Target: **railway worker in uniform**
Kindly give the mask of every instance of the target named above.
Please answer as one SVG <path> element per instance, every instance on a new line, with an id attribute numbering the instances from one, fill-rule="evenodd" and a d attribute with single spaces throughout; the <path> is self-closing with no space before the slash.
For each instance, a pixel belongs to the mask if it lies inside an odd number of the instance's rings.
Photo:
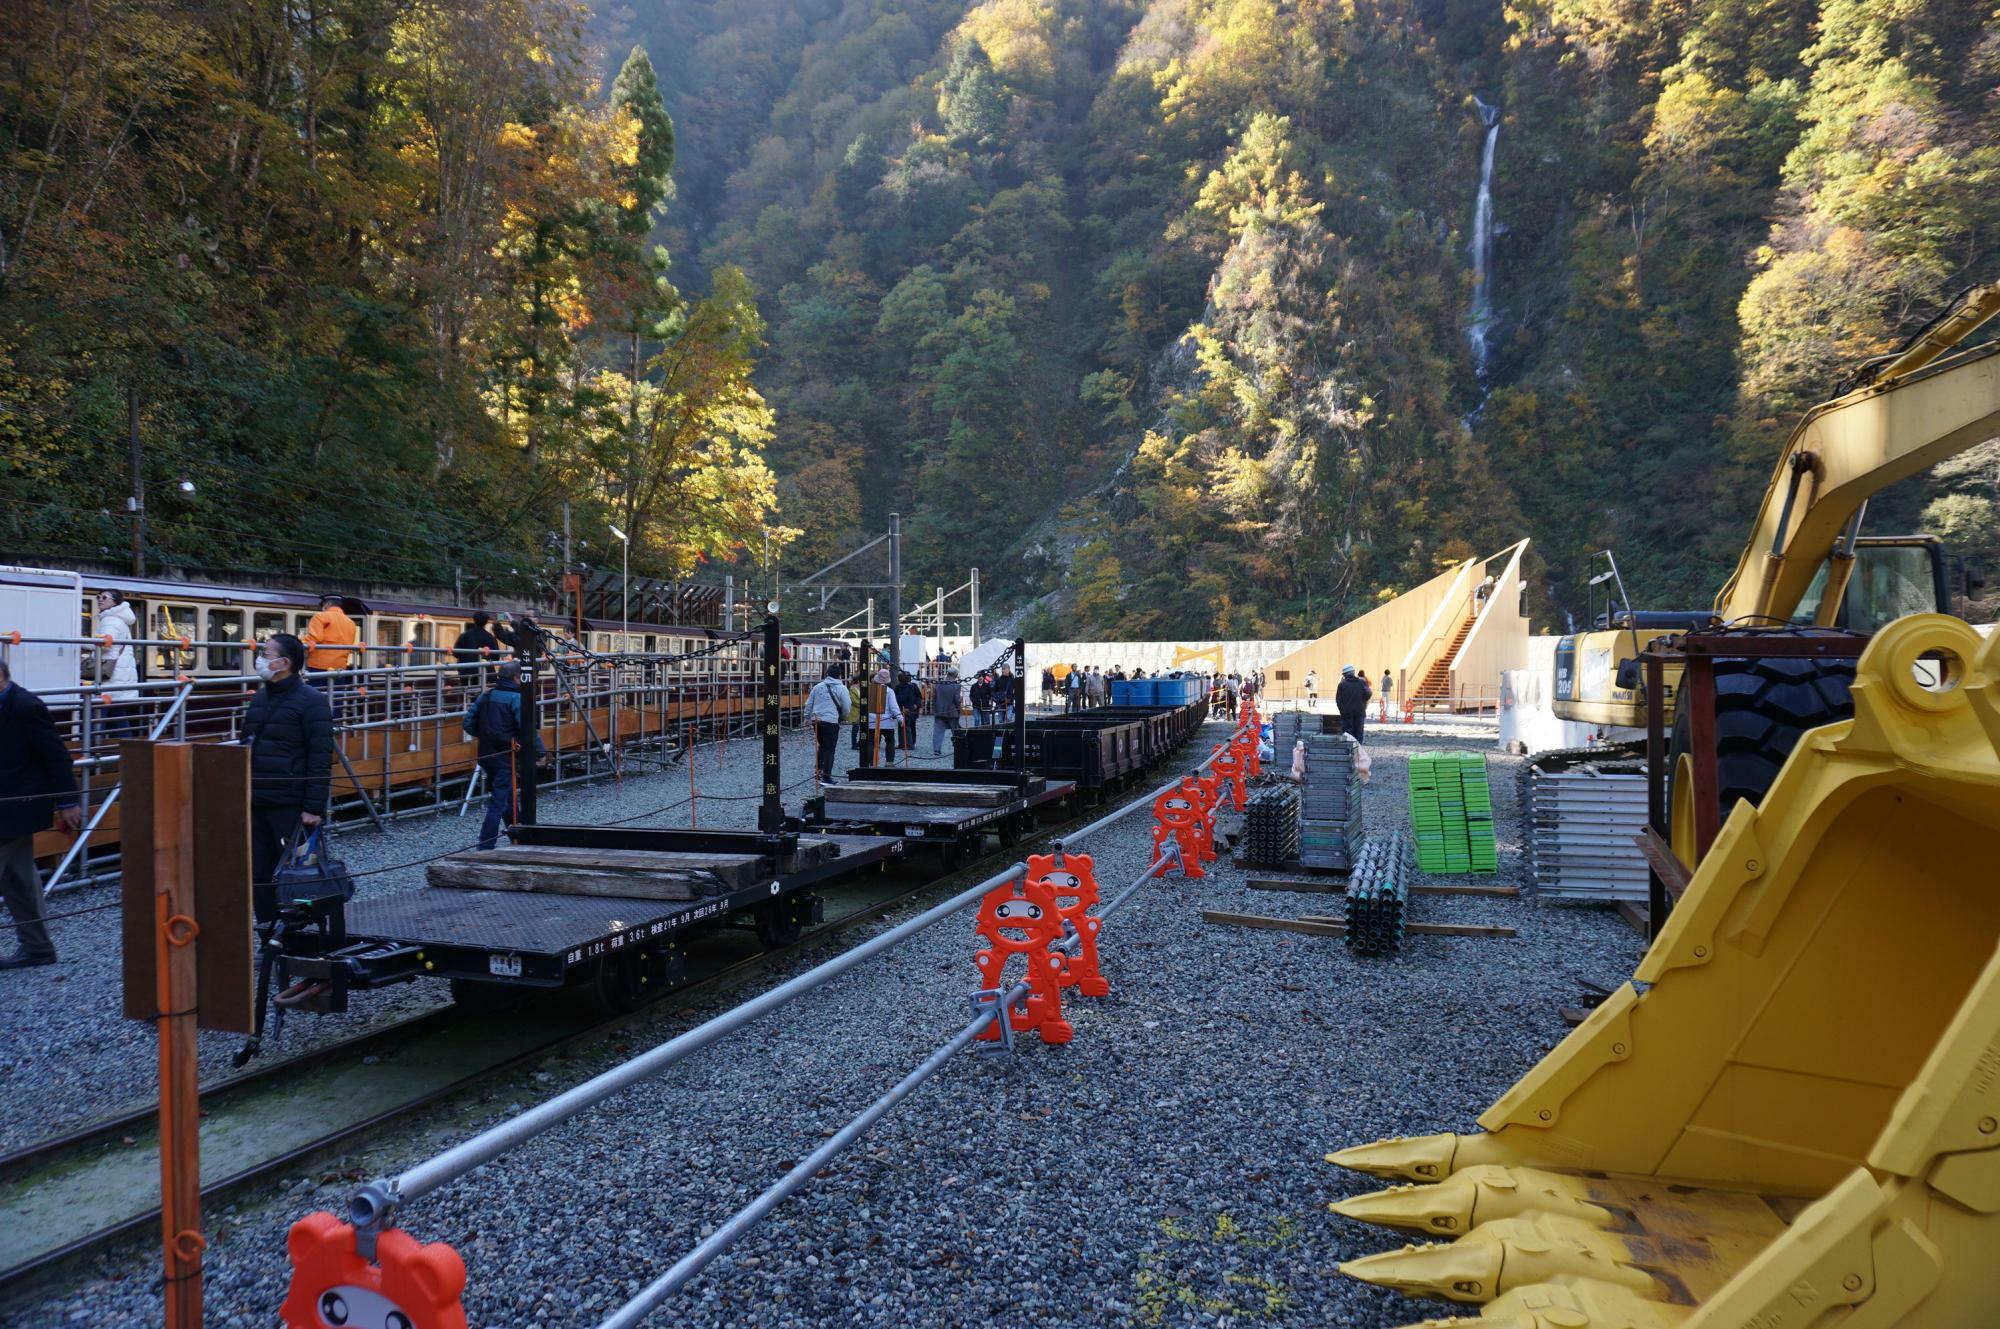
<path id="1" fill-rule="evenodd" d="M 477 846 L 481 851 L 495 848 L 501 825 L 533 824 L 533 809 L 518 796 L 522 789 L 533 782 L 535 769 L 543 752 L 539 733 L 528 726 L 520 682 L 520 664 L 509 660 L 498 667 L 493 685 L 474 699 L 463 718 L 463 731 L 477 742 L 478 764 L 486 776 L 490 792 Z"/>
<path id="2" fill-rule="evenodd" d="M 805 710 L 807 720 L 814 725 L 818 774 L 821 782 L 831 782 L 834 777 L 834 766 L 841 724 L 848 714 L 851 704 L 850 692 L 840 678 L 842 666 L 829 662 L 823 669 L 823 676 L 809 693 Z"/>
<path id="3" fill-rule="evenodd" d="M 1358 744 L 1362 742 L 1367 703 L 1372 698 L 1372 691 L 1366 678 L 1359 673 L 1354 665 L 1342 666 L 1342 676 L 1335 693 L 1335 704 L 1341 719 L 1342 730 L 1352 736 Z"/>
<path id="4" fill-rule="evenodd" d="M 933 719 L 933 756 L 942 755 L 945 733 L 955 734 L 959 731 L 962 691 L 957 672 L 954 668 L 948 671 L 934 686 L 931 704 Z"/>
<path id="5" fill-rule="evenodd" d="M 302 640 L 308 651 L 304 664 L 309 673 L 319 675 L 360 665 L 359 653 L 348 649 L 359 645 L 359 628 L 344 610 L 344 597 L 331 591 L 321 596 L 321 609 L 310 621 Z M 312 684 L 324 691 L 327 685 L 325 679 L 315 678 Z"/>
<path id="6" fill-rule="evenodd" d="M 15 944 L 10 955 L 0 956 L 0 970 L 51 965 L 58 958 L 46 924 L 46 902 L 34 854 L 34 834 L 57 823 L 73 834 L 82 824 L 71 756 L 55 728 L 46 705 L 38 696 L 12 681 L 9 665 L 0 659 L 0 789 L 7 796 L 0 800 L 0 895 L 13 922 Z"/>
<path id="7" fill-rule="evenodd" d="M 97 593 L 95 624 L 98 635 L 112 642 L 99 651 L 97 677 L 108 705 L 92 743 L 108 743 L 125 737 L 144 738 L 141 720 L 142 703 L 138 700 L 138 675 L 136 653 L 131 644 L 137 615 L 119 591 L 106 589 Z"/>
<path id="8" fill-rule="evenodd" d="M 334 759 L 331 709 L 323 694 L 300 679 L 308 657 L 301 638 L 281 632 L 262 641 L 253 665 L 263 682 L 247 707 L 243 730 L 245 743 L 251 747 L 251 807 L 253 911 L 259 925 L 276 919 L 276 900 L 272 877 L 293 837 L 318 825 L 328 804 L 331 765 Z"/>

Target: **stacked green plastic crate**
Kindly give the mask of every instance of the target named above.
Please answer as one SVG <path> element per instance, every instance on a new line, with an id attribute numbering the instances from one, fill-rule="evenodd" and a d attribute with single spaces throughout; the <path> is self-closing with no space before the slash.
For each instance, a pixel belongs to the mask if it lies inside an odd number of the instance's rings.
<path id="1" fill-rule="evenodd" d="M 1497 865 L 1490 792 L 1484 760 L 1479 754 L 1463 752 L 1414 753 L 1409 761 L 1410 809 L 1419 869 L 1425 872 L 1455 874 L 1495 872 Z"/>

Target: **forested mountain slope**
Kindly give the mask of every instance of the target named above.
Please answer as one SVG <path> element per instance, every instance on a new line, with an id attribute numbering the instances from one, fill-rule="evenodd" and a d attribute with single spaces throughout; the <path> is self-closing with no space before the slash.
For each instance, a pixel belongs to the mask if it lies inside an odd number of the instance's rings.
<path id="1" fill-rule="evenodd" d="M 1730 564 L 1788 423 L 1854 364 L 1922 326 L 1968 281 L 1997 279 L 2000 25 L 1988 0 L 600 0 L 19 0 L 0 14 L 0 560 L 122 560 L 134 464 L 143 482 L 145 552 L 155 566 L 301 579 L 340 575 L 517 590 L 551 581 L 567 513 L 581 564 L 617 568 L 628 532 L 634 572 L 670 576 L 756 562 L 767 530 L 796 574 L 905 513 L 910 583 L 955 585 L 978 564 L 994 608 L 1032 605 L 1035 636 L 1304 636 L 1328 628 L 1465 554 L 1535 537 L 1534 602 L 1545 625 L 1578 608 L 1587 554 L 1614 546 L 1635 593 L 1653 604 L 1705 604 Z M 1871 530 L 1927 525 L 1992 564 L 1999 457 L 1982 449 L 1874 505 Z M 1475 202 L 1490 145 L 1491 246 L 1484 290 L 1474 282 Z"/>
<path id="2" fill-rule="evenodd" d="M 654 52 L 684 151 L 666 236 L 678 259 L 749 272 L 771 334 L 759 381 L 779 416 L 771 451 L 785 521 L 807 532 L 790 561 L 820 561 L 893 508 L 909 514 L 913 579 L 954 582 L 975 562 L 1005 597 L 1050 596 L 1038 629 L 1080 635 L 1296 635 L 1326 628 L 1459 554 L 1534 535 L 1543 610 L 1575 609 L 1588 551 L 1618 547 L 1635 592 L 1653 602 L 1705 603 L 1732 560 L 1786 424 L 1858 358 L 1886 348 L 1995 266 L 1994 12 L 1967 0 L 1361 0 L 1339 4 L 1241 0 L 740 0 L 605 7 L 595 28 L 616 57 L 637 40 Z M 1978 455 L 1876 507 L 1873 530 L 1920 520 L 1990 556 L 1996 458 Z M 1474 290 L 1469 248 L 1485 127 L 1478 98 L 1496 107 L 1491 353 L 1483 382 L 1469 346 Z"/>

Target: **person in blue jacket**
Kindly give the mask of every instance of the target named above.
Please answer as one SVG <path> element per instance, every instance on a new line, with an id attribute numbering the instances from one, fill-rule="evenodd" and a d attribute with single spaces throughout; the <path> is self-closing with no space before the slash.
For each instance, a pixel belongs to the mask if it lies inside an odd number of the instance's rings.
<path id="1" fill-rule="evenodd" d="M 532 780 L 543 751 L 539 734 L 526 723 L 518 663 L 510 661 L 499 665 L 493 685 L 474 699 L 464 715 L 463 731 L 477 743 L 478 764 L 488 780 L 490 794 L 477 846 L 481 850 L 495 849 L 501 825 L 533 824 L 533 811 L 518 797 L 522 780 Z"/>

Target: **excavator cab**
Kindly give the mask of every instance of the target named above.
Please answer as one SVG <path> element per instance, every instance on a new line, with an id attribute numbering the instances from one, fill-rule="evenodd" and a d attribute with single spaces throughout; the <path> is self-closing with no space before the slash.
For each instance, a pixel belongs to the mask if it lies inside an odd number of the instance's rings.
<path id="1" fill-rule="evenodd" d="M 1854 543 L 1854 568 L 1829 626 L 1862 633 L 1873 633 L 1896 619 L 1923 612 L 1952 612 L 1952 598 L 1943 542 L 1933 535 L 1860 536 Z M 1799 625 L 1817 624 L 1832 569 L 1832 559 L 1823 562 L 1792 618 Z"/>

